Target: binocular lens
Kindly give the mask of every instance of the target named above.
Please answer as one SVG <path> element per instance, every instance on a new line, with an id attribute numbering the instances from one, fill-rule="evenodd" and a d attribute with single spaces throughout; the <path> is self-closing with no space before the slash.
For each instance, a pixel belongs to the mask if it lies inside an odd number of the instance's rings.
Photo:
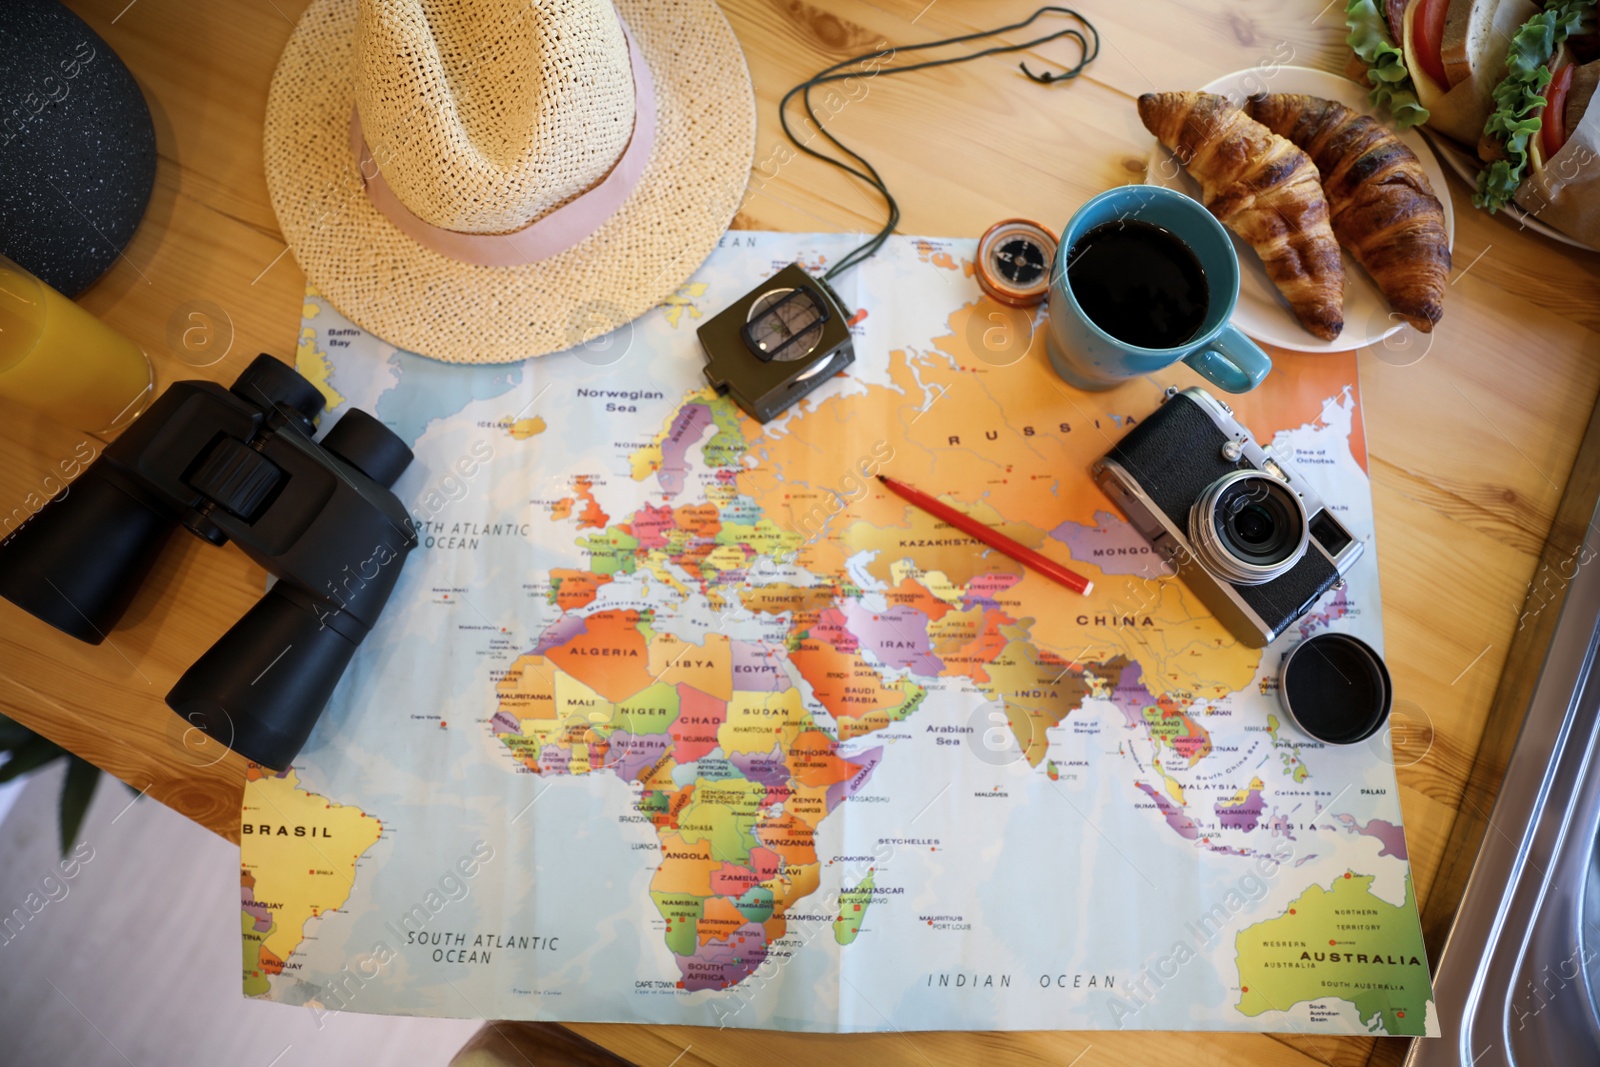
<path id="1" fill-rule="evenodd" d="M 139 502 L 91 466 L 64 494 L 52 500 L 0 545 L 0 596 L 75 638 L 97 645 L 115 627 L 174 529 L 172 520 Z"/>
<path id="2" fill-rule="evenodd" d="M 183 718 L 253 762 L 278 771 L 286 768 L 305 742 L 358 645 L 342 634 L 324 602 L 315 602 L 298 591 L 275 586 L 181 677 L 166 698 L 168 705 Z"/>
<path id="3" fill-rule="evenodd" d="M 289 365 L 264 354 L 252 362 L 238 377 L 230 391 L 248 403 L 263 410 L 269 410 L 278 405 L 286 407 L 304 420 L 304 427 L 308 429 L 325 407 L 325 399 L 319 390 Z"/>
<path id="4" fill-rule="evenodd" d="M 327 433 L 321 443 L 323 448 L 335 454 L 385 488 L 390 488 L 412 461 L 413 453 L 401 438 L 376 418 L 359 409 L 349 409 Z"/>

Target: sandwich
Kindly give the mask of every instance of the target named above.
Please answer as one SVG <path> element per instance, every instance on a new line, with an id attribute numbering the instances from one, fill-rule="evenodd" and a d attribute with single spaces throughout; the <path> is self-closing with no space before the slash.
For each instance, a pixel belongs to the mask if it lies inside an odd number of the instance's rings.
<path id="1" fill-rule="evenodd" d="M 1600 248 L 1600 107 L 1595 104 L 1596 89 L 1600 82 L 1600 59 L 1576 60 L 1555 63 L 1536 135 L 1530 135 L 1527 146 L 1528 174 L 1520 180 L 1508 161 L 1505 171 L 1497 169 L 1498 160 L 1484 173 L 1484 181 L 1492 195 L 1512 187 L 1517 205 L 1537 219 L 1593 248 Z"/>
<path id="2" fill-rule="evenodd" d="M 1375 0 L 1349 0 L 1346 11 L 1347 43 L 1353 52 L 1347 74 L 1354 80 L 1365 83 L 1370 87 L 1369 100 L 1372 106 L 1387 109 L 1395 125 L 1402 130 L 1429 121 L 1430 113 L 1420 102 L 1401 48 L 1395 42 L 1403 39 L 1402 26 L 1406 0 L 1388 0 L 1386 12 Z"/>
<path id="3" fill-rule="evenodd" d="M 1540 138 L 1533 144 L 1532 161 L 1536 170 L 1543 170 L 1545 163 L 1558 153 L 1573 136 L 1587 115 L 1600 82 L 1600 57 L 1583 63 L 1572 59 L 1552 70 L 1552 78 L 1546 97 L 1547 101 L 1541 117 Z"/>
<path id="4" fill-rule="evenodd" d="M 1421 123 L 1468 146 L 1477 146 L 1491 110 L 1494 88 L 1505 78 L 1513 34 L 1540 10 L 1534 0 L 1385 0 L 1381 11 L 1376 0 L 1351 0 L 1347 6 L 1348 42 L 1357 58 L 1367 67 L 1366 80 L 1372 86 L 1371 103 L 1387 107 L 1400 129 Z"/>
<path id="5" fill-rule="evenodd" d="M 1529 175 L 1542 171 L 1576 131 L 1595 91 L 1590 64 L 1580 64 L 1568 42 L 1589 51 L 1595 29 L 1596 0 L 1556 0 L 1525 22 L 1514 36 L 1508 55 L 1508 73 L 1492 92 L 1493 107 L 1486 120 L 1478 152 L 1488 165 L 1480 174 L 1475 204 L 1493 211 L 1512 201 Z"/>
<path id="6" fill-rule="evenodd" d="M 1386 107 L 1400 129 L 1421 123 L 1477 152 L 1484 162 L 1473 203 L 1493 212 L 1513 201 L 1543 219 L 1546 207 L 1565 201 L 1545 220 L 1591 244 L 1600 243 L 1600 175 L 1592 164 L 1600 152 L 1600 117 L 1585 123 L 1599 77 L 1600 38 L 1596 34 L 1596 0 L 1457 0 L 1347 0 L 1348 41 L 1369 87 L 1371 104 Z M 1559 175 L 1551 175 L 1551 162 L 1561 163 Z"/>

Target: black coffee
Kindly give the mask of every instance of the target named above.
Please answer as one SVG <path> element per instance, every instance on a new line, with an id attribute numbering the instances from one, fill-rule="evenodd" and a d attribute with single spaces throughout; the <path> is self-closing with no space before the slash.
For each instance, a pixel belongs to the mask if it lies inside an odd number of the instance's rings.
<path id="1" fill-rule="evenodd" d="M 1081 237 L 1068 252 L 1067 279 L 1080 306 L 1095 324 L 1122 343 L 1145 348 L 1164 349 L 1180 346 L 1195 336 L 1204 322 L 1209 306 L 1209 289 L 1203 267 L 1189 246 L 1164 228 L 1141 220 L 1117 220 L 1096 226 Z"/>

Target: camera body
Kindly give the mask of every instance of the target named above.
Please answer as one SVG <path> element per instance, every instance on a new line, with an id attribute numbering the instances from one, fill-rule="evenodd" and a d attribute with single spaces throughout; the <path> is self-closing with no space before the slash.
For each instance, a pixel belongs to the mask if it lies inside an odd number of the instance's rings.
<path id="1" fill-rule="evenodd" d="M 1302 616 L 1350 570 L 1365 548 L 1331 513 L 1303 476 L 1283 459 L 1258 445 L 1227 405 L 1199 387 L 1179 391 L 1169 389 L 1161 407 L 1131 431 L 1091 468 L 1099 485 L 1159 554 L 1237 638 L 1250 647 L 1265 647 Z"/>
<path id="2" fill-rule="evenodd" d="M 181 525 L 212 545 L 232 542 L 277 580 L 255 606 L 188 669 L 166 697 L 172 710 L 245 757 L 277 771 L 287 767 L 305 741 L 358 644 L 375 624 L 417 539 L 413 523 L 390 487 L 413 459 L 406 444 L 366 412 L 351 409 L 317 443 L 313 421 L 325 405 L 321 392 L 287 365 L 262 354 L 228 388 L 203 380 L 175 382 L 61 494 L 0 542 L 0 595 L 71 636 L 97 645 L 116 626 L 174 529 Z"/>

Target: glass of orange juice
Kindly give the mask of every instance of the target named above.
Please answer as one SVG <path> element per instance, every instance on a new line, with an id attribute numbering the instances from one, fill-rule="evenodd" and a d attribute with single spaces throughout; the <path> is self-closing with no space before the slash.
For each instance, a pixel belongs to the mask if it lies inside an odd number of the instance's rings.
<path id="1" fill-rule="evenodd" d="M 0 255 L 0 395 L 37 410 L 62 423 L 92 434 L 115 432 L 129 425 L 148 405 L 154 393 L 153 365 L 143 349 L 6 257 Z"/>

